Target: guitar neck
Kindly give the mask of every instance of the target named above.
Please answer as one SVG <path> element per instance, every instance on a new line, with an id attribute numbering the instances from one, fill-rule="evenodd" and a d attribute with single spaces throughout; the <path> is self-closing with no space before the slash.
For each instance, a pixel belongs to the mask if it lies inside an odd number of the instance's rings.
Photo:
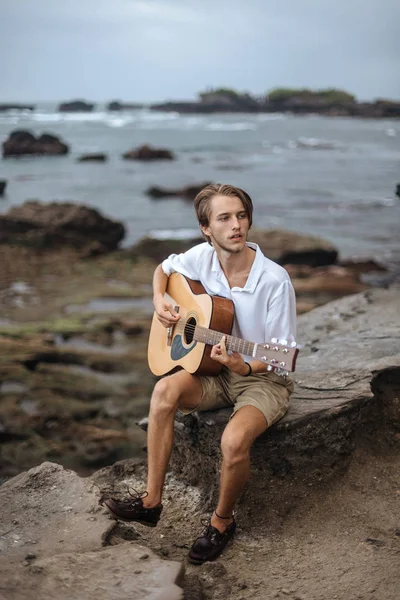
<path id="1" fill-rule="evenodd" d="M 218 344 L 224 335 L 226 339 L 226 346 L 227 350 L 237 352 L 249 356 L 253 356 L 254 350 L 257 344 L 246 341 L 236 337 L 208 329 L 200 326 L 196 326 L 193 338 L 208 345 L 214 345 Z"/>
<path id="2" fill-rule="evenodd" d="M 278 341 L 276 338 L 272 338 L 270 342 L 264 343 L 255 343 L 243 340 L 239 338 L 199 326 L 191 327 L 190 328 L 193 339 L 208 345 L 217 345 L 225 335 L 226 339 L 226 347 L 228 351 L 238 352 L 247 356 L 250 356 L 269 365 L 267 371 L 272 369 L 276 372 L 281 372 L 287 374 L 287 371 L 294 371 L 298 350 L 295 343 L 290 344 L 285 340 Z"/>

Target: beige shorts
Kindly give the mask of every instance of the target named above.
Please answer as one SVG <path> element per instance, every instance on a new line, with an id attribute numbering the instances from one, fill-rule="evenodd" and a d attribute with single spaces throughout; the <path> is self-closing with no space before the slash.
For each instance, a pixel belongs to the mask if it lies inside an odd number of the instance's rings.
<path id="1" fill-rule="evenodd" d="M 256 374 L 245 377 L 234 373 L 225 367 L 218 376 L 199 376 L 203 391 L 202 399 L 194 411 L 207 411 L 227 407 L 233 407 L 232 417 L 236 411 L 245 406 L 253 406 L 259 409 L 264 415 L 269 427 L 284 416 L 288 408 L 290 396 L 293 391 L 293 383 L 291 379 L 279 376 L 271 372 Z M 188 414 L 194 410 L 180 412 Z"/>

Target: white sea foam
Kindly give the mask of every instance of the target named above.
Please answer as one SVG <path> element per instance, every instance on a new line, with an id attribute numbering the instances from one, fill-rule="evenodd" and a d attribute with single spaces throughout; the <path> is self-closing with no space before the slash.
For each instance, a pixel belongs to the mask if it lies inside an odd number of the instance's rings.
<path id="1" fill-rule="evenodd" d="M 207 124 L 206 129 L 214 131 L 237 131 L 252 130 L 256 130 L 258 126 L 254 123 L 248 122 L 238 122 L 234 123 L 220 122 L 212 122 Z"/>
<path id="2" fill-rule="evenodd" d="M 169 230 L 152 230 L 148 233 L 148 237 L 159 240 L 173 239 L 180 240 L 197 238 L 201 235 L 198 229 L 189 229 L 181 228 L 183 229 Z"/>
<path id="3" fill-rule="evenodd" d="M 289 141 L 288 144 L 289 148 L 321 149 L 326 150 L 336 149 L 340 148 L 340 144 L 335 141 L 330 141 L 317 138 L 301 137 L 294 141 Z"/>

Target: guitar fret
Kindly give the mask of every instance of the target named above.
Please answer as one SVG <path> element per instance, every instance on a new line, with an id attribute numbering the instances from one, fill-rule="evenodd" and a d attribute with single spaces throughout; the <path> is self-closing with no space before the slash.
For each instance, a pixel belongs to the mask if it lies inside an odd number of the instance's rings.
<path id="1" fill-rule="evenodd" d="M 214 331 L 197 325 L 194 329 L 193 337 L 198 341 L 211 345 L 217 345 L 225 334 L 226 339 L 226 346 L 228 350 L 241 353 L 245 355 L 255 357 L 255 351 L 257 344 L 229 335 Z"/>

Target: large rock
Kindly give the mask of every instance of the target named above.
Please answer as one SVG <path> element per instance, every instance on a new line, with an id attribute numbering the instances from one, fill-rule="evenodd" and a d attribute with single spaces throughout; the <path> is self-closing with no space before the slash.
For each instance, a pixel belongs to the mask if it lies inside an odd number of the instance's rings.
<path id="1" fill-rule="evenodd" d="M 315 236 L 298 234 L 294 232 L 276 229 L 277 230 L 260 230 L 252 228 L 249 233 L 249 240 L 258 244 L 266 256 L 280 264 L 296 264 L 309 265 L 313 267 L 328 265 L 336 263 L 338 256 L 338 251 L 332 244 L 321 238 Z"/>
<path id="2" fill-rule="evenodd" d="M 11 133 L 8 139 L 2 145 L 3 158 L 33 155 L 53 155 L 66 155 L 69 151 L 69 147 L 56 136 L 45 133 L 36 138 L 31 132 L 23 130 L 16 130 Z"/>
<path id="3" fill-rule="evenodd" d="M 78 598 L 84 600 L 95 598 L 99 600 L 151 600 L 182 600 L 183 592 L 179 585 L 183 572 L 182 563 L 162 560 L 141 544 L 125 542 L 111 547 L 108 541 L 117 524 L 110 520 L 98 504 L 99 490 L 95 485 L 58 465 L 50 463 L 43 464 L 8 481 L 0 487 L 0 495 L 2 506 L 2 525 L 0 541 L 0 596 L 5 599 L 22 600 L 35 597 L 45 600 Z"/>
<path id="4" fill-rule="evenodd" d="M 0 196 L 3 196 L 5 192 L 7 185 L 7 180 L 0 180 Z"/>
<path id="5" fill-rule="evenodd" d="M 95 104 L 89 103 L 83 100 L 75 100 L 69 102 L 61 103 L 58 107 L 58 112 L 91 112 L 95 109 Z"/>
<path id="6" fill-rule="evenodd" d="M 0 215 L 0 243 L 8 243 L 45 248 L 69 246 L 80 249 L 92 249 L 93 253 L 99 253 L 116 249 L 119 243 L 123 239 L 125 231 L 122 223 L 105 218 L 95 209 L 71 203 L 54 203 L 46 204 L 35 201 L 30 201 L 20 206 L 11 208 L 6 215 Z"/>
<path id="7" fill-rule="evenodd" d="M 266 256 L 280 264 L 293 264 L 308 265 L 312 267 L 334 264 L 338 256 L 338 250 L 328 242 L 318 237 L 303 235 L 288 231 L 280 230 L 266 230 L 250 229 L 249 240 L 258 244 Z M 177 253 L 185 251 L 195 244 L 200 243 L 204 240 L 200 232 L 196 237 L 184 239 L 167 239 L 159 240 L 151 238 L 142 238 L 133 248 L 134 254 L 148 256 L 160 262 L 171 253 Z"/>
<path id="8" fill-rule="evenodd" d="M 398 444 L 400 427 L 400 405 L 398 400 L 400 387 L 400 361 L 398 308 L 400 301 L 400 286 L 385 290 L 371 290 L 330 303 L 299 318 L 298 337 L 301 349 L 294 378 L 296 385 L 289 410 L 285 417 L 258 439 L 253 447 L 252 474 L 245 501 L 255 506 L 267 492 L 272 477 L 290 475 L 304 485 L 316 478 L 327 479 L 347 466 L 361 431 L 368 431 L 376 437 L 383 435 L 387 443 Z M 212 505 L 216 498 L 218 487 L 218 468 L 220 457 L 220 440 L 231 411 L 224 409 L 219 411 L 198 413 L 177 420 L 176 427 L 176 441 L 172 461 L 172 470 L 187 483 L 201 486 L 206 503 Z"/>
<path id="9" fill-rule="evenodd" d="M 151 161 L 158 160 L 174 160 L 174 154 L 169 149 L 159 148 L 155 148 L 148 145 L 144 145 L 136 149 L 133 149 L 123 154 L 123 158 L 129 160 Z"/>

